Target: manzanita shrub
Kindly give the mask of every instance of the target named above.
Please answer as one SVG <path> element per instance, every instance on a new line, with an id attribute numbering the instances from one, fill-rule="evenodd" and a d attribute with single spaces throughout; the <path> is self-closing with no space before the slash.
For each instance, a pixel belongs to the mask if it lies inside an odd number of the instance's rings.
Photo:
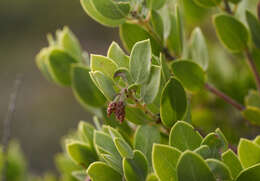
<path id="1" fill-rule="evenodd" d="M 260 49 L 260 32 L 259 5 L 252 10 L 247 10 L 247 4 L 246 0 L 128 0 L 81 0 L 81 4 L 88 15 L 101 24 L 111 27 L 119 27 L 121 41 L 128 53 L 125 53 L 118 43 L 112 42 L 106 56 L 89 54 L 83 50 L 76 36 L 66 27 L 62 30 L 58 30 L 55 37 L 48 35 L 49 46 L 41 50 L 37 57 L 37 65 L 47 79 L 59 85 L 71 87 L 77 100 L 90 112 L 95 115 L 94 119 L 95 127 L 85 122 L 80 122 L 78 132 L 66 140 L 65 152 L 80 169 L 69 173 L 81 181 L 89 180 L 94 181 L 160 181 L 253 181 L 260 180 L 260 137 L 253 140 L 241 139 L 237 148 L 229 149 L 230 145 L 222 132 L 218 129 L 208 134 L 199 133 L 200 125 L 192 126 L 191 109 L 191 101 L 193 96 L 204 89 L 214 94 L 230 104 L 240 112 L 243 119 L 253 126 L 260 126 L 260 77 L 259 73 Z M 197 15 L 201 18 L 203 13 L 212 16 L 213 26 L 218 38 L 225 48 L 235 56 L 246 60 L 254 78 L 256 90 L 246 90 L 250 93 L 245 97 L 244 106 L 216 88 L 208 80 L 208 68 L 210 53 L 206 38 L 199 27 L 195 27 L 188 37 L 185 19 L 195 9 L 199 9 Z"/>

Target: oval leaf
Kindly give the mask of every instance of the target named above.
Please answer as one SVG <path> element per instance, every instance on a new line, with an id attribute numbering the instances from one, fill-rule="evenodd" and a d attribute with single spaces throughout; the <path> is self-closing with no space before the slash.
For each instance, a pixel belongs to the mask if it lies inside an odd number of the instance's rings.
<path id="1" fill-rule="evenodd" d="M 257 164 L 249 168 L 242 171 L 237 178 L 236 181 L 253 181 L 260 180 L 260 164 Z"/>
<path id="2" fill-rule="evenodd" d="M 161 98 L 161 102 L 160 113 L 163 124 L 168 127 L 171 127 L 176 121 L 181 120 L 184 116 L 186 112 L 187 106 L 187 99 L 185 91 L 181 84 L 177 79 L 173 78 L 171 78 L 164 87 Z"/>
<path id="3" fill-rule="evenodd" d="M 172 147 L 166 145 L 154 144 L 152 153 L 153 165 L 154 170 L 156 174 L 160 180 L 161 181 L 177 180 L 177 171 L 176 166 L 177 168 L 177 162 L 181 154 L 178 150 Z"/>
<path id="4" fill-rule="evenodd" d="M 202 138 L 200 134 L 196 131 L 194 129 L 191 125 L 185 122 L 181 121 L 179 121 L 172 127 L 169 138 L 169 145 L 170 145 L 180 150 L 180 151 L 193 150 L 197 149 L 200 145 L 202 141 Z"/>
<path id="5" fill-rule="evenodd" d="M 203 88 L 205 84 L 206 80 L 205 72 L 203 70 L 199 65 L 193 62 L 185 60 L 179 60 L 181 61 L 177 61 L 172 64 L 172 69 L 174 74 L 182 83 L 184 87 L 188 90 L 192 92 L 196 92 Z"/>
<path id="6" fill-rule="evenodd" d="M 231 173 L 228 167 L 222 162 L 216 159 L 207 159 L 206 162 L 208 165 L 210 169 L 213 173 L 216 179 L 219 180 L 227 180 L 231 181 L 232 179 Z"/>
<path id="7" fill-rule="evenodd" d="M 245 49 L 247 46 L 248 41 L 249 37 L 248 32 L 245 26 L 239 21 L 235 18 L 229 15 L 221 14 L 214 17 L 214 23 L 216 28 L 217 34 L 222 43 L 231 51 L 234 52 L 239 52 Z"/>
<path id="8" fill-rule="evenodd" d="M 258 19 L 249 11 L 247 9 L 246 14 L 246 16 L 247 22 L 249 26 L 250 31 L 252 36 L 252 39 L 254 43 L 257 48 L 260 48 L 260 23 Z"/>
<path id="9" fill-rule="evenodd" d="M 206 163 L 199 155 L 194 153 L 190 151 L 187 151 L 183 153 L 179 159 L 178 163 L 177 168 L 178 181 L 216 181 L 213 174 L 210 170 Z M 188 174 L 188 173 L 192 173 L 193 174 Z"/>

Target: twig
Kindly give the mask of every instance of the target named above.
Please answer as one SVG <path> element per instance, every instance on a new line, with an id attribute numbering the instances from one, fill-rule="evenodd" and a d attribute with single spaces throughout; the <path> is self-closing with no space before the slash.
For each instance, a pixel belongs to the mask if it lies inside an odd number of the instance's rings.
<path id="1" fill-rule="evenodd" d="M 2 140 L 3 148 L 3 158 L 2 181 L 7 181 L 6 179 L 7 165 L 8 149 L 10 137 L 11 131 L 11 122 L 15 111 L 16 105 L 17 96 L 22 82 L 22 75 L 17 75 L 14 84 L 13 91 L 11 92 L 9 104 L 6 116 L 3 123 L 4 123 L 3 128 L 4 128 L 3 133 L 3 142 Z"/>
<path id="2" fill-rule="evenodd" d="M 224 0 L 225 7 L 225 11 L 229 14 L 233 14 L 229 4 L 228 1 L 229 0 Z"/>
<path id="3" fill-rule="evenodd" d="M 240 111 L 243 111 L 245 109 L 243 105 L 240 104 L 230 97 L 228 96 L 224 93 L 212 86 L 207 83 L 205 84 L 205 88 L 214 94 L 221 98 L 225 101 L 233 106 Z"/>
<path id="4" fill-rule="evenodd" d="M 246 48 L 245 52 L 247 59 L 247 63 L 248 61 L 249 66 L 251 69 L 254 75 L 255 81 L 259 92 L 260 94 L 260 77 L 259 72 L 258 72 L 255 64 L 251 53 L 250 52 L 248 48 Z"/>

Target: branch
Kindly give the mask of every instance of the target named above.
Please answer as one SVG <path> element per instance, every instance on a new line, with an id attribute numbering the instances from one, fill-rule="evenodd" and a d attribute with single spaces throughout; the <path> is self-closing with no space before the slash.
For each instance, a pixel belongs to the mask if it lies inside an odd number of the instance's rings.
<path id="1" fill-rule="evenodd" d="M 260 93 L 260 77 L 259 72 L 258 72 L 255 64 L 251 53 L 250 52 L 248 48 L 246 48 L 245 52 L 246 58 L 247 56 L 247 61 L 253 73 L 255 80 L 259 93 Z"/>
<path id="2" fill-rule="evenodd" d="M 228 2 L 228 0 L 224 0 L 225 10 L 228 14 L 233 14 L 230 6 Z"/>
<path id="3" fill-rule="evenodd" d="M 240 104 L 230 97 L 228 96 L 224 93 L 212 86 L 207 83 L 205 84 L 205 88 L 217 96 L 221 98 L 226 102 L 230 104 L 234 107 L 240 111 L 242 111 L 246 108 L 244 106 Z"/>
<path id="4" fill-rule="evenodd" d="M 15 111 L 16 105 L 17 96 L 22 82 L 22 75 L 17 75 L 14 84 L 13 91 L 11 92 L 9 104 L 6 117 L 4 120 L 3 131 L 3 159 L 2 180 L 5 181 L 6 179 L 7 165 L 8 149 L 10 137 L 11 129 L 11 122 Z"/>

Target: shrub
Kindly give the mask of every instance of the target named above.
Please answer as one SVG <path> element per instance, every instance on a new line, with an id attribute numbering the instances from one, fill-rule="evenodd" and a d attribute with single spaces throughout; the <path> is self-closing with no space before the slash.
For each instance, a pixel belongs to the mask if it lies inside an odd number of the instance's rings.
<path id="1" fill-rule="evenodd" d="M 191 1 L 141 0 L 81 0 L 81 4 L 88 15 L 103 25 L 113 27 L 119 27 L 120 37 L 125 48 L 130 54 L 125 53 L 117 43 L 113 42 L 109 48 L 106 56 L 89 54 L 83 51 L 79 42 L 73 33 L 66 27 L 62 30 L 58 30 L 55 38 L 48 36 L 49 46 L 41 50 L 37 57 L 37 65 L 47 79 L 59 85 L 71 87 L 77 100 L 89 111 L 95 115 L 94 120 L 96 127 L 84 122 L 79 123 L 78 138 L 68 139 L 66 143 L 66 151 L 72 160 L 80 166 L 81 170 L 71 173 L 79 180 L 105 181 L 109 180 L 146 181 L 158 180 L 165 181 L 199 181 L 234 180 L 238 181 L 251 180 L 260 180 L 260 153 L 259 136 L 253 141 L 245 139 L 240 139 L 237 155 L 231 150 L 227 140 L 219 128 L 208 134 L 204 134 L 204 139 L 198 131 L 204 124 L 195 124 L 191 116 L 191 99 L 197 94 L 206 90 L 214 94 L 239 111 L 245 122 L 254 126 L 260 126 L 260 78 L 259 71 L 260 25 L 259 18 L 251 11 L 245 9 L 246 4 L 237 0 L 195 0 Z M 242 87 L 249 93 L 245 98 L 245 105 L 219 90 L 208 81 L 211 74 L 219 75 L 223 72 L 208 71 L 209 58 L 220 50 L 209 51 L 208 40 L 198 26 L 193 29 L 190 37 L 186 36 L 189 30 L 186 20 L 203 20 L 203 17 L 215 14 L 217 8 L 224 11 L 213 16 L 213 24 L 218 38 L 225 48 L 232 53 L 233 57 L 246 60 L 252 72 L 257 90 L 249 90 L 249 86 Z M 233 80 L 238 81 L 237 75 L 231 79 L 233 87 Z M 245 70 L 243 64 L 241 70 Z M 234 87 L 240 87 L 240 83 Z M 227 65 L 223 64 L 222 69 Z"/>

